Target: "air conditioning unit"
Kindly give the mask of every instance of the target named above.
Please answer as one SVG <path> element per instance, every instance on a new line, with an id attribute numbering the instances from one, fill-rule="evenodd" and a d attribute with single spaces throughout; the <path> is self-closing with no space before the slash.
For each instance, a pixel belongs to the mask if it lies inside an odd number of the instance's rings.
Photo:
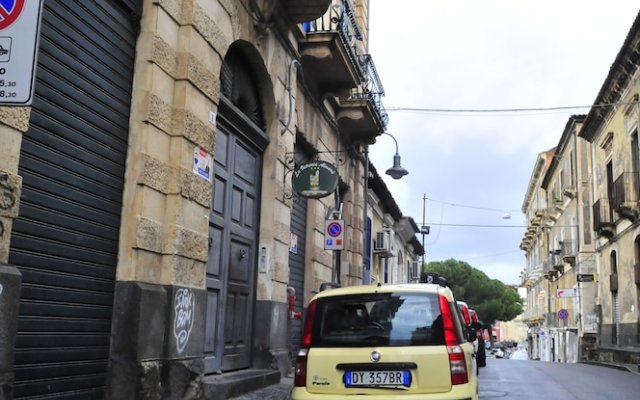
<path id="1" fill-rule="evenodd" d="M 374 252 L 384 252 L 386 253 L 391 251 L 391 232 L 388 230 L 384 230 L 376 233 L 376 236 L 374 244 Z"/>

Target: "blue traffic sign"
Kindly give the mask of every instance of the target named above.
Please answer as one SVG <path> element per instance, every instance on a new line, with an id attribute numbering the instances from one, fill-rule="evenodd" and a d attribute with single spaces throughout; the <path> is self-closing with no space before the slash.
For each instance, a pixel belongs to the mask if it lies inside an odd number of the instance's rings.
<path id="1" fill-rule="evenodd" d="M 568 311 L 566 309 L 562 309 L 558 311 L 558 317 L 559 319 L 564 320 L 568 318 Z"/>
<path id="2" fill-rule="evenodd" d="M 331 237 L 335 237 L 339 236 L 342 232 L 342 227 L 340 223 L 336 222 L 333 222 L 329 224 L 327 228 L 327 232 Z"/>

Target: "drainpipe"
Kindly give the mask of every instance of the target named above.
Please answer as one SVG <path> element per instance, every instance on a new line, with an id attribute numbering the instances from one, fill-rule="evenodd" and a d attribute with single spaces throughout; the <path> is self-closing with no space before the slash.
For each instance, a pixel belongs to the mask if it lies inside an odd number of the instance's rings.
<path id="1" fill-rule="evenodd" d="M 370 284 L 370 262 L 368 267 L 365 262 L 368 242 L 367 239 L 367 229 L 368 207 L 367 199 L 369 170 L 369 156 L 368 145 L 364 145 L 364 173 L 363 196 L 363 224 L 362 228 L 363 236 L 363 247 L 362 249 L 363 265 L 362 279 L 363 283 L 367 285 Z"/>

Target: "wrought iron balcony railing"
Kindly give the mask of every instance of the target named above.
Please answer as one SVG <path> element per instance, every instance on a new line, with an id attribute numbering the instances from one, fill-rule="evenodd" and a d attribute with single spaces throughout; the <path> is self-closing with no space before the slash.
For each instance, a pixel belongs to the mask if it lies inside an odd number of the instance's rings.
<path id="1" fill-rule="evenodd" d="M 374 63 L 370 54 L 358 55 L 360 68 L 363 72 L 363 83 L 362 87 L 353 90 L 349 99 L 357 101 L 364 100 L 369 101 L 373 107 L 375 115 L 383 131 L 386 129 L 389 117 L 382 103 L 382 98 L 385 93 Z"/>
<path id="2" fill-rule="evenodd" d="M 638 202 L 640 198 L 639 194 L 640 186 L 640 174 L 637 172 L 624 172 L 614 181 L 613 188 L 613 192 L 611 204 L 613 208 L 621 217 L 635 220 L 639 216 Z"/>
<path id="3" fill-rule="evenodd" d="M 306 22 L 302 24 L 304 30 L 309 34 L 326 33 L 333 33 L 337 32 L 346 50 L 348 56 L 352 63 L 356 67 L 361 78 L 364 78 L 364 72 L 358 61 L 358 54 L 357 43 L 362 40 L 362 34 L 356 20 L 355 10 L 351 0 L 342 0 L 333 3 L 324 15 L 313 21 Z"/>
<path id="4" fill-rule="evenodd" d="M 564 261 L 572 265 L 575 265 L 575 259 L 577 252 L 577 247 L 574 241 L 570 240 L 564 240 L 561 244 L 561 251 L 560 255 Z"/>
<path id="5" fill-rule="evenodd" d="M 613 219 L 613 215 L 609 206 L 607 198 L 601 198 L 594 203 L 593 208 L 594 229 L 600 236 L 610 237 L 614 235 L 615 227 Z"/>

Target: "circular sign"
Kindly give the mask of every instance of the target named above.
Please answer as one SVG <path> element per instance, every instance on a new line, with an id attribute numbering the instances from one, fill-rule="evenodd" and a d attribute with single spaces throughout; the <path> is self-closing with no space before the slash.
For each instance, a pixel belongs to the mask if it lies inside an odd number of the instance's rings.
<path id="1" fill-rule="evenodd" d="M 300 165 L 294 170 L 292 180 L 292 186 L 295 191 L 304 197 L 315 198 L 319 198 L 327 196 L 334 192 L 337 187 L 339 180 L 339 175 L 336 166 L 326 161 L 311 161 Z"/>
<path id="2" fill-rule="evenodd" d="M 558 311 L 558 317 L 559 319 L 564 320 L 568 318 L 568 311 L 566 309 L 562 309 Z"/>
<path id="3" fill-rule="evenodd" d="M 23 8 L 24 4 L 24 0 L 2 0 L 0 3 L 0 29 L 3 29 L 7 27 L 17 20 Z"/>
<path id="4" fill-rule="evenodd" d="M 327 227 L 327 233 L 332 237 L 337 237 L 341 235 L 342 231 L 342 226 L 341 224 L 336 222 L 331 222 Z"/>

